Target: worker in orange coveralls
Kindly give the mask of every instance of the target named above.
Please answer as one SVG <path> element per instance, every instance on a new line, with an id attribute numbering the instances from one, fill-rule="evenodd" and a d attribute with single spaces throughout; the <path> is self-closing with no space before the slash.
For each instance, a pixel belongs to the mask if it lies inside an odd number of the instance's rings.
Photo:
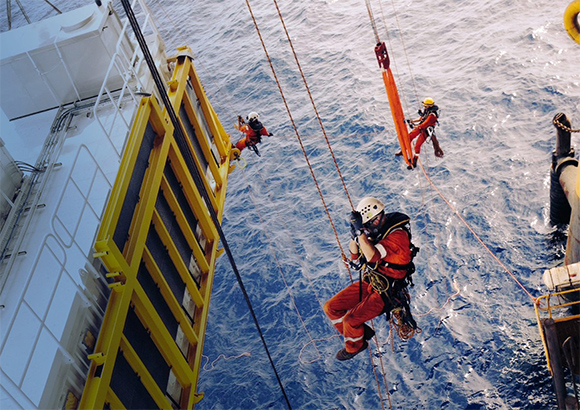
<path id="1" fill-rule="evenodd" d="M 433 143 L 435 157 L 443 157 L 444 154 L 435 135 L 434 128 L 437 124 L 438 116 L 438 107 L 432 98 L 427 98 L 423 101 L 424 111 L 419 110 L 420 117 L 414 120 L 407 120 L 407 122 L 413 129 L 409 134 L 409 140 L 412 141 L 418 137 L 414 147 L 415 155 L 413 159 L 413 166 L 416 167 L 417 155 L 419 155 L 422 144 L 430 137 Z M 418 125 L 414 127 L 417 123 Z"/>
<path id="2" fill-rule="evenodd" d="M 241 138 L 234 146 L 241 152 L 244 148 L 249 147 L 253 149 L 256 154 L 260 156 L 256 146 L 261 140 L 262 136 L 273 136 L 273 134 L 268 131 L 259 120 L 259 115 L 255 112 L 251 112 L 247 117 L 248 122 L 246 123 L 242 117 L 238 115 L 238 123 L 236 128 L 246 134 L 245 137 Z"/>
<path id="3" fill-rule="evenodd" d="M 357 270 L 363 270 L 362 281 L 353 283 L 338 293 L 325 303 L 323 309 L 335 327 L 344 337 L 345 347 L 336 353 L 336 358 L 341 361 L 351 359 L 368 347 L 368 342 L 375 334 L 374 330 L 364 323 L 384 313 L 389 314 L 395 307 L 406 306 L 405 321 L 416 330 L 417 326 L 410 313 L 406 289 L 407 283 L 411 283 L 410 274 L 415 270 L 412 260 L 416 253 L 410 241 L 410 229 L 408 216 L 402 213 L 396 212 L 385 214 L 385 205 L 379 200 L 372 197 L 362 199 L 350 216 L 352 241 L 348 244 L 351 255 L 350 266 Z"/>

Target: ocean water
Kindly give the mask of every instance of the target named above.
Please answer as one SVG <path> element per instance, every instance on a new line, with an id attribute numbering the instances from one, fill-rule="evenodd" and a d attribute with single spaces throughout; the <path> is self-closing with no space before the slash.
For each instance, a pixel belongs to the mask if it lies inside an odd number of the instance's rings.
<path id="1" fill-rule="evenodd" d="M 198 70 L 227 130 L 237 115 L 257 111 L 273 136 L 260 145 L 261 157 L 244 152 L 247 166 L 231 173 L 223 227 L 284 388 L 294 409 L 545 409 L 557 406 L 537 327 L 532 300 L 477 240 L 435 190 L 421 170 L 408 171 L 400 158 L 394 158 L 398 145 L 382 79 L 373 50 L 375 40 L 364 1 L 281 1 L 277 2 L 353 203 L 369 194 L 384 199 L 388 210 L 406 212 L 411 216 L 415 243 L 420 247 L 412 292 L 412 309 L 423 331 L 406 342 L 391 336 L 384 317 L 374 319 L 380 350 L 372 343 L 372 362 L 367 352 L 345 363 L 334 358 L 342 343 L 322 311 L 321 304 L 351 281 L 341 262 L 341 252 L 245 2 L 230 0 L 205 4 L 198 2 L 181 15 L 185 34 L 198 58 Z M 442 109 L 437 133 L 446 157 L 435 159 L 431 144 L 424 145 L 421 158 L 428 177 L 489 248 L 534 297 L 546 293 L 540 278 L 544 270 L 562 262 L 565 243 L 549 224 L 549 168 L 556 132 L 550 121 L 557 112 L 566 112 L 577 129 L 580 122 L 580 46 L 570 39 L 562 26 L 562 15 L 569 1 L 433 1 L 371 2 L 380 38 L 387 43 L 407 117 L 414 117 L 422 99 L 430 95 Z M 197 409 L 224 409 L 285 408 L 284 399 L 227 258 L 219 260 L 204 351 L 208 359 L 200 378 L 200 389 L 206 396 Z M 249 2 L 344 251 L 348 247 L 349 233 L 345 220 L 350 207 L 273 2 Z"/>
<path id="2" fill-rule="evenodd" d="M 236 115 L 256 111 L 273 135 L 260 145 L 261 158 L 248 151 L 229 179 L 223 228 L 288 399 L 294 409 L 543 409 L 557 406 L 537 327 L 531 298 L 490 254 L 456 215 L 456 211 L 533 297 L 546 293 L 540 277 L 545 269 L 563 263 L 564 237 L 549 224 L 549 168 L 556 135 L 551 120 L 558 111 L 568 115 L 575 129 L 580 125 L 580 46 L 572 41 L 563 28 L 562 15 L 569 1 L 495 0 L 370 2 L 381 40 L 386 41 L 406 115 L 413 118 L 423 98 L 432 97 L 441 110 L 437 134 L 446 157 L 435 159 L 431 144 L 424 144 L 421 155 L 422 169 L 409 170 L 395 152 L 399 150 L 389 106 L 374 52 L 375 39 L 364 0 L 281 1 L 277 2 L 352 202 L 370 194 L 384 200 L 389 211 L 403 211 L 412 217 L 413 241 L 420 248 L 411 296 L 412 309 L 422 331 L 407 342 L 391 336 L 384 316 L 373 320 L 379 345 L 347 362 L 334 359 L 343 342 L 323 313 L 321 305 L 352 280 L 341 261 L 341 249 L 348 250 L 349 231 L 346 220 L 350 205 L 292 53 L 273 1 L 249 1 L 290 111 L 285 106 L 244 0 L 195 1 L 151 0 L 150 5 L 155 12 L 169 50 L 186 43 L 196 54 L 195 64 L 216 111 L 234 141 L 239 137 L 233 126 Z M 195 409 L 286 409 L 285 401 L 229 261 L 224 255 L 218 262 L 204 351 L 206 359 L 198 387 L 206 396 Z M 335 228 L 335 234 L 305 158 L 305 151 Z M 52 2 L 63 9 L 91 1 Z M 49 13 L 38 8 L 38 19 Z"/>

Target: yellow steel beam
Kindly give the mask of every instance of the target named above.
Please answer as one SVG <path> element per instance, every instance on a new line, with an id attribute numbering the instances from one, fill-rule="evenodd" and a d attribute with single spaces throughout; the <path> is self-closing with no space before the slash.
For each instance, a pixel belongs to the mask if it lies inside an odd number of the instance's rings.
<path id="1" fill-rule="evenodd" d="M 198 402 L 201 398 L 197 393 L 198 380 L 201 369 L 201 364 L 203 360 L 203 354 L 204 338 L 200 336 L 200 341 L 191 352 L 189 359 L 191 365 L 194 373 L 194 381 L 188 400 L 187 408 L 192 408 L 194 404 Z M 210 263 L 211 268 L 207 275 L 202 276 L 201 283 L 201 292 L 204 296 L 204 306 L 210 306 L 211 292 L 213 284 L 215 269 L 215 259 L 217 255 L 218 242 L 215 242 L 212 247 L 211 251 L 212 259 Z M 207 324 L 209 309 L 201 309 L 196 312 L 198 318 L 195 322 L 197 328 L 196 333 L 201 335 L 205 335 Z"/>
<path id="2" fill-rule="evenodd" d="M 135 306 L 135 312 L 145 326 L 150 332 L 151 337 L 168 364 L 169 364 L 179 383 L 184 387 L 190 386 L 193 382 L 193 373 L 182 353 L 148 298 L 141 286 L 137 286 L 135 290 L 135 297 L 131 300 Z"/>
<path id="3" fill-rule="evenodd" d="M 193 104 L 197 104 L 197 102 L 191 100 L 189 94 L 185 93 L 182 101 L 188 120 L 195 130 L 199 146 L 200 146 L 207 162 L 217 187 L 221 187 L 225 181 L 219 172 L 219 164 L 214 157 L 211 149 L 210 140 L 205 132 L 205 128 L 201 126 Z M 217 159 L 222 162 L 220 158 Z"/>
<path id="4" fill-rule="evenodd" d="M 192 276 L 171 239 L 170 235 L 155 209 L 152 216 L 152 222 L 164 245 L 166 247 L 172 261 L 185 284 L 187 289 L 192 297 L 192 299 L 198 308 L 203 307 L 203 300 L 195 282 Z"/>
<path id="5" fill-rule="evenodd" d="M 191 175 L 188 171 L 184 160 L 176 145 L 172 145 L 169 154 L 171 161 L 171 165 L 174 172 L 182 184 L 184 192 L 198 220 L 203 233 L 206 238 L 211 241 L 216 241 L 218 238 L 217 230 L 212 221 L 206 205 L 198 189 L 195 184 Z M 216 201 L 216 206 L 218 205 Z"/>
<path id="6" fill-rule="evenodd" d="M 224 145 L 223 146 L 226 153 L 226 158 L 229 158 L 229 152 L 231 151 L 232 145 L 231 139 L 229 135 L 225 130 L 219 119 L 218 115 L 213 108 L 207 99 L 207 106 L 210 113 L 215 122 L 216 127 L 218 132 L 216 136 L 214 134 L 216 146 L 219 150 L 220 145 Z M 194 68 L 193 73 L 197 76 Z M 222 159 L 222 166 L 223 164 L 223 158 Z"/>
<path id="7" fill-rule="evenodd" d="M 121 211 L 121 206 L 124 200 L 131 179 L 132 173 L 128 170 L 133 170 L 140 148 L 151 111 L 154 97 L 143 97 L 140 102 L 140 105 L 133 123 L 130 135 L 134 137 L 129 138 L 121 160 L 120 169 L 109 199 L 109 204 L 121 204 L 118 206 L 108 206 L 103 216 L 97 237 L 102 239 L 108 237 L 112 237 Z"/>
<path id="8" fill-rule="evenodd" d="M 175 297 L 165 278 L 147 248 L 144 249 L 143 256 L 143 260 L 148 270 L 159 288 L 161 293 L 173 314 L 179 323 L 181 328 L 191 344 L 195 344 L 198 342 L 198 338 L 190 324 L 190 321 L 183 309 L 180 302 Z"/>
<path id="9" fill-rule="evenodd" d="M 194 128 L 197 138 L 199 144 L 216 182 L 217 186 L 223 185 L 223 180 L 218 171 L 218 166 L 212 154 L 209 142 L 204 130 L 199 123 L 193 104 L 197 104 L 197 101 L 191 101 L 187 92 L 187 84 L 192 74 L 196 75 L 192 70 L 192 66 L 191 57 L 183 56 L 177 59 L 176 66 L 169 87 L 168 95 L 176 112 L 181 112 L 180 107 L 184 107 L 189 121 Z M 201 170 L 200 163 L 196 161 L 199 169 Z M 184 120 L 179 116 L 180 123 Z M 189 148 L 193 151 L 191 144 Z"/>
<path id="10" fill-rule="evenodd" d="M 125 336 L 122 336 L 120 343 L 120 347 L 123 355 L 131 367 L 138 375 L 140 380 L 157 405 L 161 409 L 173 410 L 170 402 L 165 395 L 165 394 L 159 387 L 150 373 Z"/>
<path id="11" fill-rule="evenodd" d="M 109 389 L 107 392 L 107 396 L 105 400 L 105 403 L 109 403 L 109 406 L 111 410 L 125 410 L 126 408 L 117 396 L 112 390 L 113 389 Z"/>
<path id="12" fill-rule="evenodd" d="M 139 195 L 139 202 L 136 207 L 129 232 L 129 236 L 131 239 L 127 245 L 125 256 L 127 261 L 131 267 L 138 266 L 141 259 L 141 253 L 147 238 L 151 217 L 158 195 L 160 185 L 172 138 L 173 127 L 165 123 L 161 116 L 161 111 L 159 106 L 153 98 L 152 103 L 152 108 L 148 122 L 151 124 L 157 135 L 154 146 L 149 158 L 149 165 L 145 173 L 144 178 Z"/>
<path id="13" fill-rule="evenodd" d="M 191 60 L 186 57 L 181 57 L 177 59 L 176 68 L 173 75 L 173 79 L 170 81 L 168 94 L 176 112 L 180 112 L 181 104 L 185 104 L 186 111 L 188 115 L 188 118 L 195 131 L 197 141 L 202 150 L 205 160 L 210 166 L 211 172 L 219 178 L 216 165 L 205 135 L 205 131 L 200 125 L 193 109 L 192 103 L 187 96 L 187 83 L 190 78 L 189 74 L 190 72 Z M 193 155 L 194 162 L 201 175 L 206 175 L 206 171 L 199 158 L 195 155 Z M 207 178 L 204 178 L 204 184 L 207 191 L 213 196 L 213 190 Z M 196 153 L 191 142 L 187 137 L 187 144 L 191 153 Z M 184 135 L 188 135 L 183 126 L 183 122 L 180 116 L 178 116 Z M 222 181 L 218 180 L 216 181 L 221 187 Z M 202 95 L 203 98 L 198 97 L 200 101 L 206 96 Z M 212 204 L 215 210 L 215 203 Z"/>
<path id="14" fill-rule="evenodd" d="M 196 95 L 200 101 L 202 110 L 207 123 L 214 138 L 216 146 L 222 160 L 229 155 L 231 144 L 229 137 L 221 125 L 215 112 L 211 106 L 200 81 L 194 66 L 190 58 L 186 56 L 184 64 L 183 71 L 186 71 Z M 185 51 L 185 54 L 193 55 L 189 47 L 180 47 L 180 50 Z"/>
<path id="15" fill-rule="evenodd" d="M 218 204 L 218 207 L 217 216 L 220 223 L 222 222 L 223 212 L 225 204 L 226 196 L 226 185 L 223 186 L 219 188 L 216 192 L 216 200 Z M 223 171 L 227 172 L 227 167 L 222 167 Z M 229 164 L 229 159 L 228 162 Z"/>
<path id="16" fill-rule="evenodd" d="M 192 64 L 189 71 L 190 77 L 190 81 L 196 94 L 200 101 L 201 108 L 204 114 L 205 119 L 214 138 L 214 141 L 221 157 L 224 158 L 229 156 L 229 151 L 231 148 L 226 145 L 226 139 L 229 143 L 229 139 L 223 128 L 217 119 L 217 116 L 213 110 L 206 96 L 201 83 L 194 67 Z M 203 95 L 203 99 L 199 97 Z"/>
<path id="17" fill-rule="evenodd" d="M 93 354 L 89 357 L 91 361 L 87 382 L 79 405 L 79 409 L 99 409 L 103 408 L 116 360 L 117 351 L 123 331 L 132 294 L 131 285 L 124 285 L 117 281 L 112 290 L 103 321 Z M 114 260 L 114 266 L 118 266 L 130 280 L 130 269 L 114 242 L 110 238 L 107 243 L 100 242 L 101 252 L 107 252 L 107 260 Z M 97 372 L 97 367 L 102 367 L 99 376 Z"/>
<path id="18" fill-rule="evenodd" d="M 193 251 L 194 256 L 203 274 L 208 272 L 209 267 L 204 252 L 201 248 L 183 212 L 180 207 L 176 197 L 164 177 L 161 182 L 161 189 L 172 210 L 181 229 L 190 247 Z"/>

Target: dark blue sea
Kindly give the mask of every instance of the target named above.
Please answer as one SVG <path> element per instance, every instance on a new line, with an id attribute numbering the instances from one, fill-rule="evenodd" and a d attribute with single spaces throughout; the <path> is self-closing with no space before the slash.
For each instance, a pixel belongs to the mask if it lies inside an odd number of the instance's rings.
<path id="1" fill-rule="evenodd" d="M 248 151 L 229 178 L 223 228 L 281 382 L 293 409 L 547 409 L 557 407 L 531 299 L 546 293 L 541 273 L 563 262 L 565 238 L 549 224 L 549 168 L 555 141 L 554 114 L 564 112 L 572 121 L 573 128 L 580 128 L 580 46 L 572 41 L 563 28 L 562 16 L 569 1 L 496 0 L 370 1 L 380 39 L 386 42 L 406 117 L 414 118 L 423 98 L 432 97 L 441 110 L 437 135 L 446 156 L 435 159 L 431 143 L 424 144 L 421 155 L 422 168 L 409 171 L 396 153 L 399 148 L 384 86 L 373 49 L 376 41 L 364 0 L 278 0 L 278 5 L 350 197 L 355 204 L 368 194 L 383 199 L 389 211 L 403 211 L 412 217 L 413 242 L 420 247 L 410 305 L 422 331 L 406 342 L 391 334 L 384 316 L 373 320 L 380 348 L 372 344 L 372 360 L 366 352 L 345 363 L 334 359 L 343 342 L 322 312 L 322 304 L 352 280 L 341 260 L 341 247 L 347 252 L 350 235 L 346 217 L 351 208 L 273 1 L 249 1 L 287 104 L 282 98 L 245 0 L 184 1 L 151 0 L 169 50 L 186 43 L 193 49 L 198 72 L 223 125 L 234 141 L 240 137 L 233 126 L 236 117 L 256 110 L 265 126 L 274 134 L 260 145 L 261 158 Z M 285 400 L 228 259 L 224 255 L 218 261 L 204 350 L 205 360 L 198 387 L 206 396 L 195 409 L 285 409 Z M 491 251 L 520 282 L 521 288 L 456 214 L 460 215 Z M 338 235 L 339 245 L 307 162 L 306 155 Z"/>
<path id="2" fill-rule="evenodd" d="M 223 227 L 271 355 L 293 409 L 550 409 L 556 404 L 531 299 L 471 233 L 418 168 L 410 172 L 395 153 L 399 148 L 381 74 L 373 50 L 375 40 L 365 1 L 281 1 L 277 2 L 350 196 L 355 204 L 366 194 L 382 198 L 390 211 L 404 211 L 412 217 L 413 240 L 419 247 L 411 306 L 423 331 L 406 342 L 391 336 L 384 316 L 374 321 L 381 350 L 372 343 L 373 359 L 366 352 L 345 363 L 334 358 L 342 343 L 322 311 L 321 304 L 350 282 L 338 244 L 247 7 L 242 0 L 211 2 L 196 2 L 178 21 L 198 58 L 198 70 L 224 126 L 237 138 L 232 125 L 236 115 L 256 111 L 274 136 L 260 144 L 261 157 L 244 152 L 247 166 L 231 173 Z M 566 242 L 549 224 L 549 168 L 556 135 L 551 120 L 557 112 L 567 113 L 574 125 L 580 125 L 580 46 L 568 38 L 561 19 L 568 1 L 435 1 L 370 2 L 380 38 L 387 43 L 406 116 L 414 118 L 423 98 L 431 96 L 442 110 L 437 134 L 446 157 L 435 159 L 431 143 L 423 146 L 421 160 L 430 180 L 487 246 L 534 297 L 547 292 L 540 279 L 544 270 L 561 263 Z M 285 401 L 228 260 L 223 256 L 218 263 L 204 352 L 208 359 L 200 378 L 200 389 L 206 396 L 196 409 L 284 409 Z M 348 248 L 349 230 L 345 220 L 350 206 L 273 1 L 249 1 L 288 106 L 344 250 Z"/>

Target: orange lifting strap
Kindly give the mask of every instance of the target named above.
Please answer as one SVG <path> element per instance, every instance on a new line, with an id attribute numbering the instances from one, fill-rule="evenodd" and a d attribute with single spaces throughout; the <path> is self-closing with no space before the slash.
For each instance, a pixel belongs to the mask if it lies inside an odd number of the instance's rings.
<path id="1" fill-rule="evenodd" d="M 390 69 L 390 60 L 387 51 L 386 46 L 384 42 L 379 42 L 375 47 L 375 52 L 379 65 L 381 69 L 390 107 L 394 122 L 402 153 L 406 163 L 412 167 L 413 151 L 408 136 L 408 131 L 396 84 L 392 73 Z"/>

